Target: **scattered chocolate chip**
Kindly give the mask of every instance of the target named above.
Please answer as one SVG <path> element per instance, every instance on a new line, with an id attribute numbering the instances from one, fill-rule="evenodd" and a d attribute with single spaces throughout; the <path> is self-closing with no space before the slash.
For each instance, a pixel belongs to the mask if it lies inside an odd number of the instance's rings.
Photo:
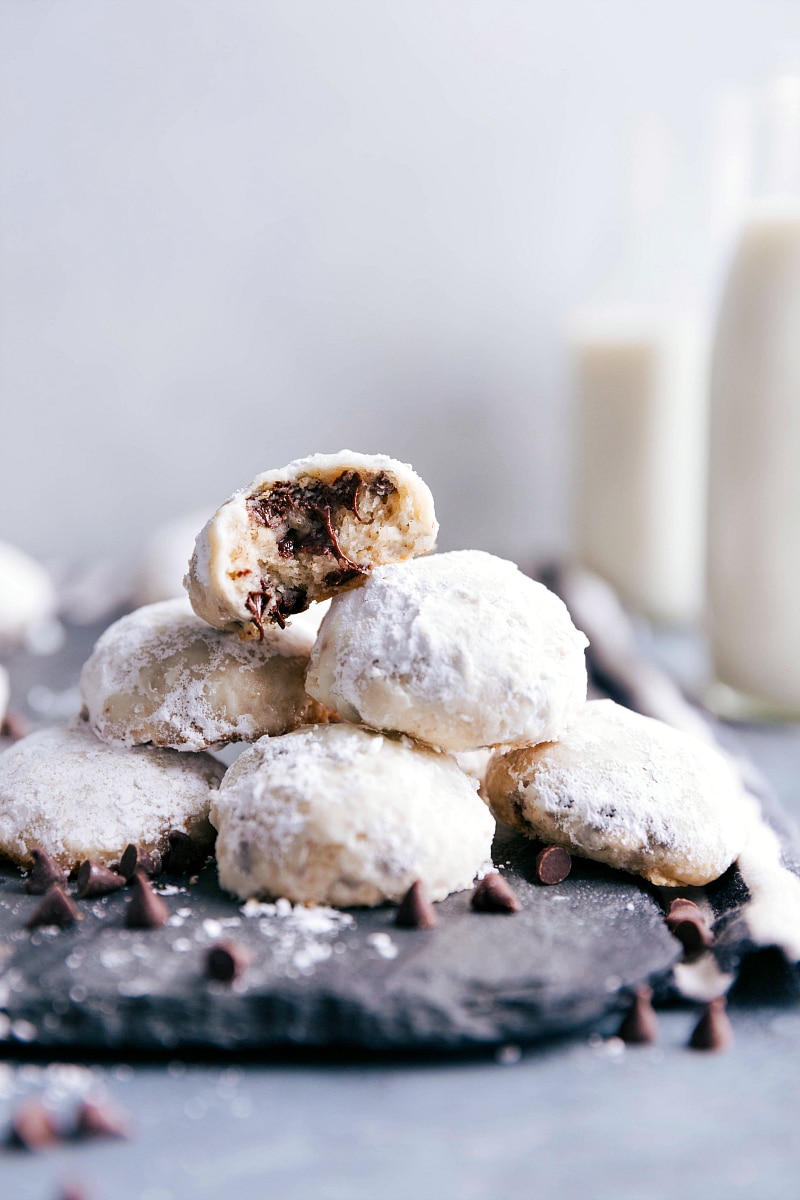
<path id="1" fill-rule="evenodd" d="M 666 919 L 668 923 L 671 921 L 678 919 L 678 914 L 688 910 L 694 912 L 701 912 L 696 903 L 687 898 L 675 898 L 670 903 L 670 907 L 666 915 Z"/>
<path id="2" fill-rule="evenodd" d="M 240 977 L 245 971 L 251 960 L 249 952 L 242 946 L 232 941 L 218 942 L 209 949 L 207 958 L 206 973 L 210 979 L 228 983 Z"/>
<path id="3" fill-rule="evenodd" d="M 127 1138 L 129 1131 L 127 1120 L 112 1105 L 105 1103 L 101 1105 L 95 1102 L 83 1101 L 78 1108 L 75 1123 L 74 1136 L 81 1139 L 102 1138 Z"/>
<path id="4" fill-rule="evenodd" d="M 0 737 L 16 741 L 20 740 L 28 734 L 30 730 L 29 724 L 21 714 L 9 710 L 0 725 Z"/>
<path id="5" fill-rule="evenodd" d="M 73 924 L 79 917 L 79 913 L 74 903 L 58 883 L 51 885 L 34 911 L 26 922 L 25 927 L 31 929 L 41 926 L 56 926 L 63 927 Z"/>
<path id="6" fill-rule="evenodd" d="M 395 924 L 400 927 L 429 929 L 437 924 L 437 914 L 420 881 L 416 881 L 409 888 L 398 908 L 395 919 Z"/>
<path id="7" fill-rule="evenodd" d="M 85 1191 L 81 1185 L 75 1184 L 67 1184 L 62 1186 L 58 1196 L 58 1200 L 90 1200 L 89 1193 Z"/>
<path id="8" fill-rule="evenodd" d="M 171 830 L 168 836 L 169 842 L 169 848 L 165 856 L 164 868 L 169 874 L 192 875 L 199 873 L 205 865 L 207 855 L 205 849 L 184 832 L 177 830 Z"/>
<path id="9" fill-rule="evenodd" d="M 66 887 L 67 877 L 63 870 L 47 852 L 39 848 L 32 848 L 31 853 L 33 860 L 33 865 L 25 883 L 26 890 L 29 894 L 42 895 L 55 883 Z"/>
<path id="10" fill-rule="evenodd" d="M 122 875 L 87 859 L 80 866 L 77 877 L 77 895 L 81 898 L 92 898 L 107 895 L 125 886 L 127 881 Z"/>
<path id="11" fill-rule="evenodd" d="M 51 1113 L 39 1101 L 30 1101 L 21 1106 L 13 1116 L 8 1136 L 8 1144 L 14 1147 L 35 1151 L 45 1149 L 59 1142 L 61 1138 L 57 1125 Z"/>
<path id="12" fill-rule="evenodd" d="M 571 870 L 572 860 L 570 854 L 564 848 L 557 846 L 547 846 L 536 857 L 536 874 L 540 883 L 548 885 L 558 884 L 567 878 Z"/>
<path id="13" fill-rule="evenodd" d="M 165 924 L 169 916 L 169 909 L 164 900 L 154 892 L 146 876 L 138 871 L 133 878 L 133 893 L 127 907 L 126 914 L 126 926 L 130 928 L 147 929 L 160 927 Z"/>
<path id="14" fill-rule="evenodd" d="M 618 1035 L 626 1044 L 652 1044 L 658 1040 L 658 1019 L 652 1004 L 652 990 L 648 987 L 644 986 L 637 989 L 631 1006 L 618 1031 Z"/>
<path id="15" fill-rule="evenodd" d="M 481 912 L 504 913 L 515 913 L 520 911 L 521 905 L 519 900 L 506 880 L 497 872 L 492 872 L 484 877 L 475 888 L 471 900 L 471 905 L 474 910 Z"/>
<path id="16" fill-rule="evenodd" d="M 677 909 L 674 915 L 670 912 L 667 917 L 667 924 L 670 931 L 681 943 L 684 948 L 685 957 L 690 960 L 696 958 L 713 944 L 714 938 L 701 911 L 686 907 Z"/>
<path id="17" fill-rule="evenodd" d="M 728 1049 L 733 1043 L 733 1030 L 726 1009 L 726 1002 L 724 997 L 718 997 L 707 1004 L 704 1011 L 689 1040 L 689 1046 L 695 1050 L 718 1051 Z"/>
<path id="18" fill-rule="evenodd" d="M 119 866 L 119 873 L 128 883 L 132 882 L 136 873 L 140 872 L 148 877 L 152 877 L 160 873 L 162 866 L 162 859 L 158 850 L 148 851 L 130 843 L 123 853 Z"/>

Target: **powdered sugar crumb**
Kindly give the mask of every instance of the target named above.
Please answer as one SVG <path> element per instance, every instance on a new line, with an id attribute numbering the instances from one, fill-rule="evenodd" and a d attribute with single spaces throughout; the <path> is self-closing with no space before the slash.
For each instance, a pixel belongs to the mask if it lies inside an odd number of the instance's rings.
<path id="1" fill-rule="evenodd" d="M 318 964 L 329 960 L 334 952 L 344 948 L 344 944 L 336 940 L 339 934 L 357 926 L 352 914 L 327 907 L 306 907 L 302 905 L 293 905 L 284 897 L 271 904 L 250 899 L 240 909 L 245 918 L 258 920 L 260 933 L 269 940 L 273 961 L 283 968 L 289 977 L 312 974 Z"/>
<path id="2" fill-rule="evenodd" d="M 396 958 L 399 952 L 398 948 L 387 933 L 383 932 L 377 932 L 369 935 L 366 940 L 368 944 L 372 946 L 383 959 L 390 960 Z"/>

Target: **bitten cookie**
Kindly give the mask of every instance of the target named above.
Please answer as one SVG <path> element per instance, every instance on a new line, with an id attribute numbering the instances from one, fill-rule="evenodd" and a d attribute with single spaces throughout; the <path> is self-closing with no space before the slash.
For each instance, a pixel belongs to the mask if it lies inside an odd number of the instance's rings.
<path id="1" fill-rule="evenodd" d="M 208 755 L 182 755 L 173 751 L 144 747 L 123 750 L 100 742 L 82 721 L 67 728 L 50 728 L 27 736 L 0 755 L 0 851 L 21 864 L 28 864 L 32 847 L 45 850 L 67 871 L 89 858 L 104 865 L 118 860 L 129 842 L 147 849 L 166 850 L 169 830 L 176 829 L 191 835 L 195 840 L 209 844 L 213 835 L 207 819 L 210 802 L 225 769 Z"/>
<path id="2" fill-rule="evenodd" d="M 312 726 L 278 738 L 265 738 L 246 751 L 229 770 L 213 805 L 211 818 L 218 831 L 216 849 L 221 887 L 244 899 L 251 896 L 286 897 L 294 902 L 339 905 L 376 905 L 386 900 L 399 901 L 414 881 L 420 880 L 434 901 L 471 886 L 477 871 L 489 859 L 495 823 L 472 781 L 461 772 L 452 758 L 411 743 L 347 725 Z"/>
<path id="3" fill-rule="evenodd" d="M 484 790 L 496 819 L 534 838 L 566 847 L 569 851 L 642 876 L 660 886 L 703 885 L 719 877 L 741 852 L 745 838 L 746 802 L 740 782 L 725 757 L 713 747 L 671 727 L 606 700 L 590 702 L 560 741 L 536 747 L 523 747 L 493 757 Z"/>
<path id="4" fill-rule="evenodd" d="M 371 456 L 345 451 L 338 454 L 318 454 L 258 476 L 248 487 L 236 493 L 217 512 L 199 534 L 185 583 L 194 610 L 214 627 L 239 631 L 241 637 L 262 637 L 269 623 L 284 624 L 292 615 L 305 609 L 311 600 L 322 600 L 361 580 L 375 565 L 402 560 L 432 551 L 438 529 L 430 489 L 409 466 L 382 455 Z"/>
<path id="5" fill-rule="evenodd" d="M 584 654 L 587 639 L 576 630 L 562 601 L 542 585 L 526 577 L 512 563 L 479 551 L 457 551 L 376 569 L 361 588 L 335 597 L 315 644 L 305 685 L 309 693 L 350 721 L 403 732 L 450 751 L 465 751 L 484 746 L 551 740 L 561 736 L 585 701 L 587 682 Z"/>
<path id="6" fill-rule="evenodd" d="M 314 638 L 311 628 L 266 628 L 263 642 L 242 642 L 233 634 L 214 629 L 195 615 L 187 599 L 174 599 L 147 606 L 121 618 L 102 634 L 82 671 L 80 687 L 91 728 L 100 739 L 111 744 L 129 746 L 147 743 L 191 751 L 219 747 L 233 741 L 254 741 L 263 735 L 284 733 L 304 723 L 327 719 L 325 710 L 304 691 L 304 675 Z"/>

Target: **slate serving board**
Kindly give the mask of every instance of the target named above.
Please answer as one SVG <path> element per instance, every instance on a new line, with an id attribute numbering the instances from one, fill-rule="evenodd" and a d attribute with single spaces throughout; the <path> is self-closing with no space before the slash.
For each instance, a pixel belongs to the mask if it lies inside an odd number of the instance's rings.
<path id="1" fill-rule="evenodd" d="M 27 895 L 18 869 L 0 865 L 0 1045 L 17 1054 L 23 1046 L 63 1051 L 143 1052 L 170 1055 L 180 1052 L 267 1052 L 278 1047 L 352 1047 L 383 1051 L 464 1049 L 564 1035 L 604 1021 L 610 1031 L 638 983 L 649 982 L 663 999 L 673 997 L 671 969 L 683 952 L 663 922 L 663 896 L 637 878 L 576 859 L 570 878 L 551 888 L 535 882 L 536 845 L 501 828 L 492 855 L 523 903 L 517 915 L 473 913 L 466 892 L 437 905 L 438 925 L 432 931 L 396 928 L 393 907 L 337 914 L 330 910 L 294 910 L 287 904 L 244 907 L 218 889 L 212 863 L 193 881 L 163 876 L 156 882 L 172 912 L 167 926 L 144 932 L 123 927 L 128 890 L 97 900 L 78 902 L 84 919 L 69 929 L 26 931 L 23 925 L 39 899 Z M 21 656 L 11 665 L 17 707 L 24 708 L 31 686 L 65 689 L 73 685 L 99 629 L 73 629 L 61 653 L 46 660 Z M 707 894 L 718 923 L 720 965 L 735 973 L 753 950 L 741 915 L 748 897 L 734 867 Z M 242 979 L 229 986 L 206 978 L 208 947 L 223 939 L 235 940 L 252 959 Z M 598 670 L 590 658 L 595 684 L 624 701 L 626 675 L 610 681 L 607 659 Z M 776 984 L 796 995 L 796 973 L 777 955 L 769 965 Z M 796 845 L 779 812 L 774 814 L 789 860 L 800 862 Z M 765 972 L 750 972 L 764 984 Z"/>
<path id="2" fill-rule="evenodd" d="M 681 949 L 666 929 L 657 900 L 628 877 L 585 862 L 561 885 L 546 887 L 536 883 L 531 843 L 511 833 L 496 839 L 495 852 L 523 905 L 518 915 L 473 913 L 466 892 L 437 905 L 438 925 L 430 931 L 396 928 L 393 907 L 334 914 L 274 905 L 242 907 L 218 890 L 212 864 L 192 883 L 173 880 L 165 884 L 173 922 L 153 931 L 124 929 L 125 892 L 78 904 L 85 918 L 68 930 L 27 932 L 23 924 L 39 898 L 27 896 L 17 871 L 5 870 L 0 881 L 0 952 L 6 956 L 0 981 L 0 1000 L 12 1040 L 47 1045 L 174 1051 L 206 1047 L 239 1051 L 283 1045 L 444 1049 L 522 1041 L 569 1032 L 624 1004 L 629 988 L 644 979 L 665 976 Z M 247 972 L 233 987 L 206 979 L 208 947 L 221 939 L 233 939 L 252 956 Z"/>

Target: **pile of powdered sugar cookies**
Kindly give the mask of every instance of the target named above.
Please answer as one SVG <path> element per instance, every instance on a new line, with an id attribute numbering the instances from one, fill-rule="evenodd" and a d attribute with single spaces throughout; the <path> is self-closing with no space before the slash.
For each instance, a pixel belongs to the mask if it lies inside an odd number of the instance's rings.
<path id="1" fill-rule="evenodd" d="M 347 906 L 397 902 L 418 882 L 434 901 L 469 887 L 490 863 L 495 818 L 531 837 L 668 885 L 704 884 L 720 875 L 743 849 L 746 803 L 738 778 L 719 751 L 607 701 L 588 702 L 584 639 L 559 598 L 506 561 L 477 550 L 434 553 L 438 529 L 430 490 L 410 467 L 387 457 L 346 452 L 313 456 L 261 475 L 223 504 L 199 533 L 185 582 L 189 598 L 147 605 L 120 619 L 101 636 L 81 675 L 83 713 L 69 728 L 33 733 L 0 756 L 0 850 L 25 866 L 37 847 L 68 870 L 85 859 L 115 863 L 128 843 L 162 852 L 173 829 L 208 847 L 215 835 L 220 886 L 239 897 L 285 897 L 296 903 Z M 253 743 L 226 771 L 212 753 L 233 742 Z M 473 764 L 489 759 L 480 791 Z"/>

